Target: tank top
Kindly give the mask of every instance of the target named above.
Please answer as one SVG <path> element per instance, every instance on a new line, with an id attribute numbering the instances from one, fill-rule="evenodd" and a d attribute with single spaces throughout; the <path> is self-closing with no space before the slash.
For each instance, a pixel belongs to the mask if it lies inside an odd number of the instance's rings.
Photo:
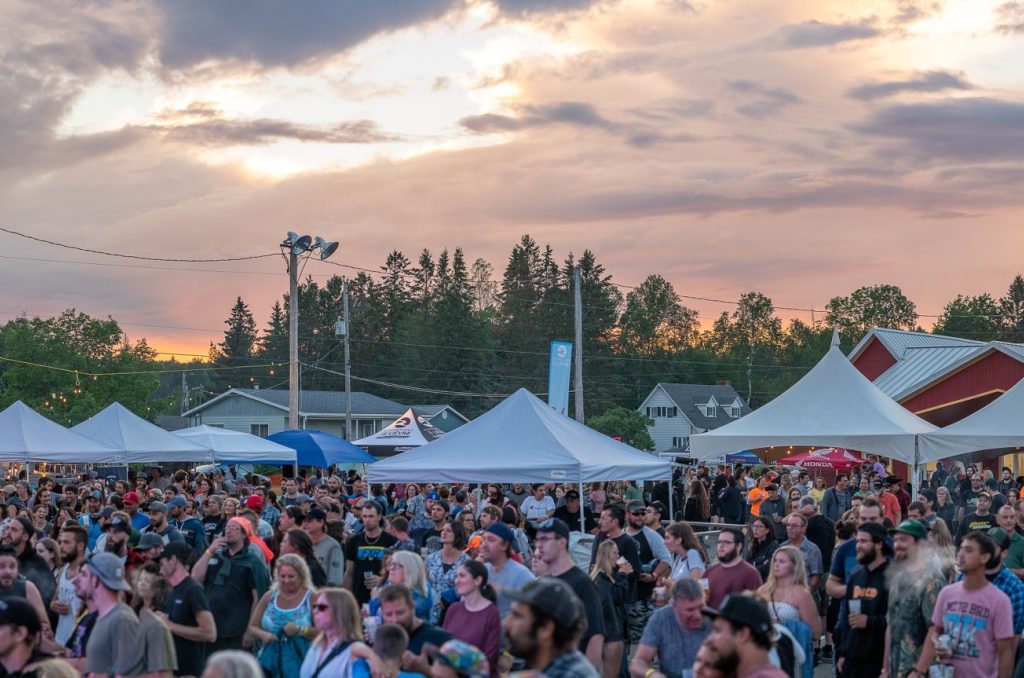
<path id="1" fill-rule="evenodd" d="M 13 597 L 27 598 L 27 590 L 26 579 L 20 575 L 11 587 L 0 587 L 0 600 L 6 600 Z"/>
<path id="2" fill-rule="evenodd" d="M 312 590 L 308 588 L 300 603 L 293 608 L 285 609 L 278 607 L 277 602 L 279 591 L 274 591 L 261 620 L 262 629 L 275 634 L 279 634 L 287 623 L 291 622 L 298 626 L 313 627 L 309 600 Z"/>
<path id="3" fill-rule="evenodd" d="M 64 565 L 61 569 L 57 581 L 57 601 L 70 605 L 71 611 L 67 614 L 59 615 L 55 635 L 55 639 L 58 644 L 64 645 L 70 637 L 75 627 L 75 621 L 80 611 L 82 601 L 76 594 L 72 578 L 67 578 L 68 565 Z"/>

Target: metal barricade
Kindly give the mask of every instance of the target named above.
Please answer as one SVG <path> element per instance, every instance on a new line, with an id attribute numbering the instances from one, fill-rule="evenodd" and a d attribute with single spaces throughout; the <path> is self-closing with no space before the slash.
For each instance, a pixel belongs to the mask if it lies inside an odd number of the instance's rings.
<path id="1" fill-rule="evenodd" d="M 748 526 L 735 524 L 692 522 L 686 522 L 694 531 L 708 557 L 708 565 L 714 564 L 717 560 L 717 541 L 723 527 L 730 527 L 742 529 L 745 535 L 749 533 Z M 666 525 L 670 523 L 665 522 Z"/>

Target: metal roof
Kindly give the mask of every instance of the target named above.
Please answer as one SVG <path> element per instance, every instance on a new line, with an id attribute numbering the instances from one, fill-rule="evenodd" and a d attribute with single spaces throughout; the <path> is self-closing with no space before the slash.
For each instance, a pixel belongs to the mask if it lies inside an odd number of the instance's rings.
<path id="1" fill-rule="evenodd" d="M 875 385 L 895 400 L 899 401 L 926 385 L 945 372 L 952 366 L 970 358 L 984 349 L 980 346 L 952 346 L 908 347 L 902 354 L 902 358 L 874 381 Z"/>
<path id="2" fill-rule="evenodd" d="M 985 342 L 920 332 L 915 332 L 875 327 L 865 335 L 849 354 L 851 360 L 859 354 L 867 345 L 872 337 L 877 338 L 883 345 L 897 360 L 901 360 L 908 349 L 921 348 L 939 348 L 971 346 L 976 347 L 984 346 Z"/>

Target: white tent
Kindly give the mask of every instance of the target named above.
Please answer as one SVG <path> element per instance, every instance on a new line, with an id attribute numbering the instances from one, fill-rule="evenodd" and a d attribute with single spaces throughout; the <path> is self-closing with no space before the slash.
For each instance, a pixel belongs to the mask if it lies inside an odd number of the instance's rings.
<path id="1" fill-rule="evenodd" d="M 935 431 L 936 427 L 905 409 L 880 390 L 857 370 L 834 345 L 816 366 L 788 390 L 757 410 L 717 429 L 690 437 L 691 455 L 699 459 L 742 450 L 782 446 L 840 447 L 876 454 L 914 464 L 918 434 Z"/>
<path id="2" fill-rule="evenodd" d="M 124 455 L 120 450 L 80 435 L 44 417 L 19 400 L 0 413 L 0 460 L 5 461 L 65 463 L 124 463 Z"/>
<path id="3" fill-rule="evenodd" d="M 388 456 L 407 451 L 427 444 L 443 436 L 445 432 L 426 419 L 411 408 L 389 425 L 377 432 L 353 442 L 354 445 L 364 448 L 375 457 Z"/>
<path id="4" fill-rule="evenodd" d="M 368 468 L 370 483 L 424 481 L 478 483 L 499 482 L 535 483 L 577 483 L 614 480 L 667 480 L 671 478 L 671 462 L 637 450 L 558 413 L 524 389 L 520 389 L 488 412 L 426 445 L 381 461 Z"/>
<path id="5" fill-rule="evenodd" d="M 210 450 L 183 439 L 141 418 L 119 403 L 114 403 L 84 422 L 72 427 L 72 431 L 101 443 L 118 449 L 125 458 L 124 463 L 149 462 L 189 462 L 210 459 Z"/>
<path id="6" fill-rule="evenodd" d="M 921 436 L 921 461 L 932 461 L 974 452 L 1024 446 L 1024 381 L 1020 381 L 1005 393 L 984 407 L 963 419 L 938 430 Z"/>
<path id="7" fill-rule="evenodd" d="M 214 462 L 245 463 L 257 463 L 261 462 L 295 464 L 297 459 L 297 454 L 295 450 L 257 436 L 232 430 L 204 425 L 173 431 L 174 435 L 207 450 L 204 460 Z"/>

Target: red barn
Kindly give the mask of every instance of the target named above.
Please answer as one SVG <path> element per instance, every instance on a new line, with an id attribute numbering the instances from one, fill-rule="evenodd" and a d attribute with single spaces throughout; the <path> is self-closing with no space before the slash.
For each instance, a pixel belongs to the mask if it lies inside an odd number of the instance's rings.
<path id="1" fill-rule="evenodd" d="M 1001 342 L 984 342 L 924 333 L 874 328 L 858 343 L 849 356 L 854 366 L 886 393 L 909 410 L 938 426 L 944 426 L 966 417 L 994 400 L 1024 377 L 1024 345 Z M 908 477 L 907 465 L 894 461 L 897 475 Z M 1002 465 L 1000 459 L 984 464 L 995 471 Z"/>

